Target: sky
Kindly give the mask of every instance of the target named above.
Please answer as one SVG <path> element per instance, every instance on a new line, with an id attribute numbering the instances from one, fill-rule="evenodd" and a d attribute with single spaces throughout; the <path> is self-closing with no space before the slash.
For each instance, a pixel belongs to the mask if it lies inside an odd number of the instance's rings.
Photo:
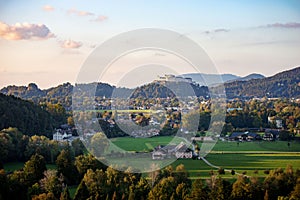
<path id="1" fill-rule="evenodd" d="M 300 0 L 226 0 L 222 1 L 218 0 L 203 1 L 195 0 L 184 1 L 180 0 L 149 1 L 135 0 L 51 0 L 0 0 L 0 88 L 10 85 L 27 85 L 32 82 L 37 83 L 40 88 L 48 88 L 67 82 L 75 83 L 82 67 L 91 54 L 96 50 L 98 46 L 115 36 L 131 30 L 146 28 L 152 28 L 172 30 L 189 38 L 197 43 L 206 53 L 213 62 L 218 73 L 228 73 L 243 76 L 253 73 L 258 73 L 268 76 L 290 69 L 300 65 Z M 150 50 L 129 54 L 116 62 L 114 67 L 107 70 L 105 76 L 98 79 L 116 85 L 122 83 L 127 86 L 122 77 L 132 81 L 134 77 L 138 80 L 147 82 L 155 76 L 170 73 L 180 74 L 194 72 L 186 63 L 170 54 Z M 155 57 L 156 63 L 164 59 L 171 66 L 148 65 L 152 57 Z M 134 69 L 129 66 L 133 64 L 143 67 Z M 203 74 L 211 72 L 202 67 Z M 141 61 L 147 60 L 144 66 Z M 132 71 L 132 76 L 127 75 Z"/>

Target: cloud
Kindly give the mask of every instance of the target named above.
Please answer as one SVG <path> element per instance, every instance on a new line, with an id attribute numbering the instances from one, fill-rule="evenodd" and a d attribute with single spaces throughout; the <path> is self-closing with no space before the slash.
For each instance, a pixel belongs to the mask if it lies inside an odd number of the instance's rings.
<path id="1" fill-rule="evenodd" d="M 43 10 L 46 11 L 54 11 L 55 9 L 55 8 L 49 5 L 45 5 L 44 7 L 43 5 Z"/>
<path id="2" fill-rule="evenodd" d="M 69 14 L 73 14 L 79 16 L 93 16 L 96 14 L 86 11 L 82 11 L 72 8 L 68 10 L 67 13 Z"/>
<path id="3" fill-rule="evenodd" d="M 222 28 L 220 29 L 215 29 L 214 32 L 229 32 L 231 30 Z"/>
<path id="4" fill-rule="evenodd" d="M 61 47 L 65 49 L 76 49 L 81 47 L 82 45 L 82 43 L 81 42 L 77 42 L 72 40 L 63 40 L 65 41 L 61 41 L 59 42 Z"/>
<path id="5" fill-rule="evenodd" d="M 108 19 L 108 17 L 103 15 L 99 15 L 96 19 L 91 20 L 91 21 L 98 22 L 102 22 Z"/>
<path id="6" fill-rule="evenodd" d="M 0 37 L 1 37 L 7 40 L 22 40 L 41 39 L 46 39 L 50 38 L 55 37 L 53 33 L 51 33 L 49 29 L 46 25 L 42 24 L 37 24 L 21 23 L 17 23 L 14 25 L 9 25 L 5 23 L 0 21 Z"/>
<path id="7" fill-rule="evenodd" d="M 209 30 L 202 32 L 205 34 L 209 34 L 223 32 L 229 32 L 230 30 L 229 29 L 219 28 L 220 29 Z"/>
<path id="8" fill-rule="evenodd" d="M 262 28 L 300 28 L 300 23 L 295 22 L 291 22 L 289 23 L 280 23 L 268 24 L 264 26 L 259 26 Z"/>

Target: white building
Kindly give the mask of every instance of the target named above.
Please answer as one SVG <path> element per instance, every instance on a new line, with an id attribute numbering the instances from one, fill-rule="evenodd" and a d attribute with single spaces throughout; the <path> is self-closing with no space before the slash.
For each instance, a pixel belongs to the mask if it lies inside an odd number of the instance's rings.
<path id="1" fill-rule="evenodd" d="M 67 134 L 66 132 L 62 133 L 58 130 L 57 129 L 56 133 L 53 134 L 53 140 L 58 141 L 65 141 L 73 136 L 71 135 L 73 134 Z"/>
<path id="2" fill-rule="evenodd" d="M 192 83 L 192 78 L 185 78 L 180 76 L 176 76 L 171 74 L 166 74 L 165 76 L 159 77 L 159 79 L 155 81 L 161 82 L 160 81 L 176 82 L 181 82 Z"/>

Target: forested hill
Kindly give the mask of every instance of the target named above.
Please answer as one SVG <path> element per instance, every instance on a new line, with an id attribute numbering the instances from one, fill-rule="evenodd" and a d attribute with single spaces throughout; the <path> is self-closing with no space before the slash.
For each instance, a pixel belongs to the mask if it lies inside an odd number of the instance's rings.
<path id="1" fill-rule="evenodd" d="M 244 97 L 277 97 L 296 98 L 300 98 L 300 66 L 291 70 L 286 71 L 282 72 L 270 77 L 259 79 L 255 79 L 247 81 L 236 81 L 228 83 L 225 83 L 227 98 Z"/>
<path id="2" fill-rule="evenodd" d="M 36 105 L 31 102 L 12 96 L 7 96 L 0 93 L 0 130 L 11 127 L 15 127 L 25 134 L 30 135 L 44 135 L 48 136 L 52 135 L 53 129 L 62 122 L 60 120 L 57 116 L 54 116 L 47 111 Z"/>
<path id="3" fill-rule="evenodd" d="M 154 82 L 153 83 L 147 84 L 139 87 L 134 90 L 131 97 L 134 98 L 165 98 L 169 97 L 172 98 L 178 96 L 178 97 L 197 96 L 208 97 L 209 94 L 208 89 L 206 86 L 200 86 L 197 84 L 192 83 L 192 84 L 184 82 L 164 82 L 160 83 Z"/>
<path id="4" fill-rule="evenodd" d="M 69 83 L 65 83 L 48 89 L 42 90 L 34 83 L 31 83 L 27 86 L 8 86 L 1 89 L 0 93 L 7 95 L 12 95 L 23 99 L 32 101 L 37 104 L 42 103 L 60 104 L 64 106 L 67 110 L 71 108 L 72 100 L 72 93 L 74 86 Z M 76 87 L 80 88 L 82 96 L 88 94 L 95 91 L 90 91 L 96 88 L 95 96 L 101 96 L 110 97 L 115 91 L 118 95 L 131 93 L 132 91 L 131 89 L 123 88 L 117 88 L 108 84 L 104 83 L 88 83 L 86 84 L 77 84 Z"/>
<path id="5" fill-rule="evenodd" d="M 68 107 L 71 106 L 71 98 L 73 87 L 70 83 L 65 83 L 48 89 L 42 90 L 34 83 L 31 83 L 27 86 L 9 86 L 5 87 L 0 90 L 0 93 L 7 95 L 12 95 L 19 98 L 32 101 L 37 104 L 42 102 L 47 103 L 45 102 L 56 104 L 58 103 L 64 105 L 64 107 Z"/>

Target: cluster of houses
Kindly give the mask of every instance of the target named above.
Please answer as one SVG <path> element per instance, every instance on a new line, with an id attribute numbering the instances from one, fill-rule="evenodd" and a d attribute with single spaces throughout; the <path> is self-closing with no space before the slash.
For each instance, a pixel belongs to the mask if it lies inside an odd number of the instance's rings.
<path id="1" fill-rule="evenodd" d="M 257 133 L 251 132 L 245 131 L 247 132 L 233 132 L 229 137 L 228 135 L 228 140 L 231 141 L 257 141 L 262 140 L 269 141 L 273 141 L 279 138 L 279 133 L 280 131 L 276 129 L 266 129 L 263 135 Z"/>

